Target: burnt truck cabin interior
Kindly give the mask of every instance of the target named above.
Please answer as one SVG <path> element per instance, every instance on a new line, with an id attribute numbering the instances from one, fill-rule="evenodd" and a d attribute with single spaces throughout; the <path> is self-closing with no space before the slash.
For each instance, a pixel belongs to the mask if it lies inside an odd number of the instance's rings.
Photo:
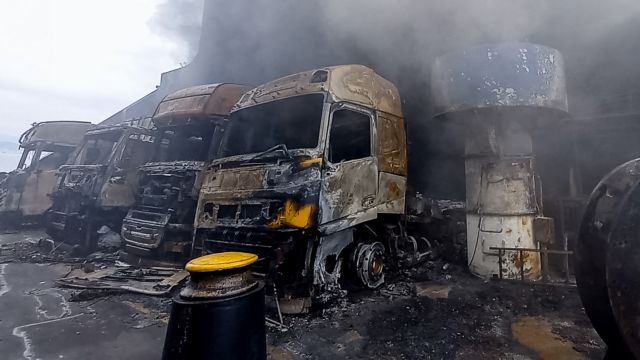
<path id="1" fill-rule="evenodd" d="M 333 112 L 332 121 L 329 138 L 330 140 L 328 150 L 328 161 L 332 163 L 338 163 L 352 160 L 365 158 L 371 156 L 371 120 L 369 115 L 347 109 L 341 109 Z"/>
<path id="2" fill-rule="evenodd" d="M 153 254 L 162 256 L 162 260 L 171 261 L 180 261 L 190 251 L 191 231 L 196 208 L 196 199 L 192 197 L 199 191 L 196 182 L 202 165 L 197 164 L 212 160 L 219 147 L 219 143 L 214 144 L 215 132 L 219 131 L 220 121 L 205 117 L 189 120 L 184 123 L 167 126 L 158 127 L 158 137 L 156 141 L 154 157 L 151 163 L 141 168 L 141 180 L 136 195 L 136 206 L 129 211 L 123 225 L 122 234 L 125 240 L 127 251 L 131 254 L 146 256 Z"/>
<path id="3" fill-rule="evenodd" d="M 72 165 L 108 165 L 111 159 L 114 150 L 124 134 L 124 129 L 115 129 L 107 131 L 101 131 L 87 134 L 81 146 L 78 154 L 72 163 Z"/>
<path id="4" fill-rule="evenodd" d="M 61 165 L 65 164 L 73 153 L 87 131 L 91 126 L 89 122 L 71 121 L 47 121 L 33 124 L 31 128 L 21 135 L 19 142 L 22 153 L 15 170 L 0 177 L 0 227 L 14 228 L 26 225 L 41 224 L 43 217 L 52 205 L 51 194 L 55 191 L 58 184 L 58 171 Z"/>
<path id="5" fill-rule="evenodd" d="M 169 95 L 158 105 L 153 120 L 158 133 L 152 161 L 140 168 L 140 182 L 135 196 L 136 201 L 124 220 L 122 232 L 127 251 L 134 260 L 142 257 L 162 261 L 179 262 L 186 259 L 191 249 L 192 232 L 201 181 L 201 174 L 208 162 L 214 159 L 219 154 L 222 136 L 226 133 L 228 115 L 233 106 L 247 89 L 244 85 L 223 83 L 201 85 L 179 90 Z"/>
<path id="6" fill-rule="evenodd" d="M 277 146 L 283 146 L 280 152 L 288 150 L 314 148 L 318 145 L 325 95 L 321 94 L 310 94 L 297 96 L 257 105 L 237 111 L 231 114 L 229 132 L 225 141 L 222 156 L 228 156 L 259 153 L 273 148 Z"/>
<path id="7" fill-rule="evenodd" d="M 159 136 L 159 140 L 156 145 L 156 151 L 152 162 L 196 161 L 206 161 L 212 159 L 217 150 L 212 142 L 217 126 L 211 119 L 192 119 L 185 125 L 177 125 L 158 128 Z"/>
<path id="8" fill-rule="evenodd" d="M 18 170 L 54 170 L 65 164 L 69 156 L 74 150 L 74 146 L 45 143 L 38 143 L 34 144 L 25 145 L 21 158 L 17 167 Z"/>
<path id="9" fill-rule="evenodd" d="M 382 279 L 382 253 L 388 248 L 391 255 L 398 254 L 399 247 L 387 242 L 394 228 L 399 227 L 404 208 L 406 181 L 406 139 L 400 99 L 396 87 L 364 65 L 343 65 L 290 75 L 260 86 L 246 93 L 230 115 L 230 122 L 221 157 L 211 163 L 205 176 L 196 219 L 194 254 L 228 251 L 244 251 L 258 254 L 260 259 L 256 267 L 286 298 L 307 299 L 323 289 L 338 287 L 342 274 L 368 287 L 380 286 Z"/>
<path id="10" fill-rule="evenodd" d="M 137 168 L 147 162 L 152 152 L 155 139 L 153 132 L 145 128 L 128 125 L 96 128 L 88 132 L 73 157 L 65 166 L 61 167 L 58 189 L 53 194 L 54 203 L 48 214 L 47 231 L 55 240 L 78 244 L 85 252 L 94 249 L 97 244 L 97 230 L 106 225 L 113 231 L 119 231 L 123 219 L 134 198 L 134 192 L 139 177 Z"/>

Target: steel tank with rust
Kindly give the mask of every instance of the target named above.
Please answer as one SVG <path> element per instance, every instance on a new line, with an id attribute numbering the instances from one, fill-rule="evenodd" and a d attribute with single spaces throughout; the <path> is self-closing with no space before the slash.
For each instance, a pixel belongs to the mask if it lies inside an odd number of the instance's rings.
<path id="1" fill-rule="evenodd" d="M 540 245 L 537 241 L 534 224 L 543 218 L 539 177 L 536 171 L 534 145 L 532 134 L 534 129 L 543 126 L 551 126 L 567 115 L 568 107 L 563 58 L 556 49 L 532 43 L 500 43 L 476 46 L 439 56 L 432 66 L 432 98 L 436 118 L 461 128 L 465 135 L 465 162 L 468 257 L 469 270 L 474 274 L 486 278 L 497 277 L 510 279 L 523 278 L 534 280 L 541 276 L 541 260 L 537 251 Z M 516 249 L 527 249 L 533 251 L 520 251 Z"/>
<path id="2" fill-rule="evenodd" d="M 163 360 L 192 359 L 266 359 L 265 304 L 264 284 L 253 278 L 250 267 L 257 259 L 257 255 L 244 253 L 218 253 L 191 260 L 185 268 L 191 275 L 189 284 L 174 298 L 163 351 Z"/>

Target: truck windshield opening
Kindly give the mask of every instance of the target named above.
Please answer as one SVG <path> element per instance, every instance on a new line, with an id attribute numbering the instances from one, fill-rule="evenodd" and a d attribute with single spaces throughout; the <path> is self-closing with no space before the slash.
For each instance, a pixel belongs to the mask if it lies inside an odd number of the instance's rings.
<path id="1" fill-rule="evenodd" d="M 120 130 L 118 131 L 113 131 L 87 136 L 82 148 L 81 152 L 76 161 L 76 165 L 107 165 L 111 155 L 123 132 Z"/>
<path id="2" fill-rule="evenodd" d="M 208 160 L 211 141 L 215 127 L 213 123 L 207 121 L 203 123 L 172 127 L 165 129 L 160 129 L 160 133 L 159 150 L 154 161 L 161 162 L 183 161 L 187 160 L 198 161 L 204 161 Z"/>
<path id="3" fill-rule="evenodd" d="M 230 128 L 225 148 L 222 155 L 227 156 L 246 154 L 259 153 L 278 145 L 285 145 L 288 150 L 314 148 L 318 145 L 324 98 L 324 94 L 310 94 L 278 100 L 240 110 L 232 114 L 230 118 Z"/>

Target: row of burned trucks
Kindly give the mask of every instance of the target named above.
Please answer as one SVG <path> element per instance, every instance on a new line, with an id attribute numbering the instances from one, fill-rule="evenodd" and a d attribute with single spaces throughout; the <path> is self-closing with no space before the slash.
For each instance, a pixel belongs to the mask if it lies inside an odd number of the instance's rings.
<path id="1" fill-rule="evenodd" d="M 87 124 L 75 123 L 76 128 L 86 127 L 84 136 L 68 145 L 79 144 L 60 168 L 56 165 L 57 181 L 49 187 L 51 204 L 45 199 L 47 231 L 55 241 L 73 244 L 87 250 L 95 249 L 98 234 L 106 228 L 121 233 L 126 252 L 139 257 L 178 262 L 207 253 L 225 251 L 241 251 L 259 254 L 260 261 L 256 271 L 265 275 L 283 298 L 306 299 L 319 291 L 349 284 L 375 288 L 384 282 L 385 268 L 413 264 L 420 260 L 425 243 L 407 234 L 405 210 L 407 179 L 406 134 L 399 93 L 395 86 L 364 65 L 345 65 L 314 70 L 288 76 L 254 88 L 233 84 L 204 85 L 181 90 L 168 96 L 160 103 L 150 124 L 127 124 L 87 128 Z M 44 169 L 36 164 L 31 172 L 37 177 Z M 8 178 L 19 177 L 28 172 L 24 167 Z M 32 131 L 54 124 L 37 125 Z"/>

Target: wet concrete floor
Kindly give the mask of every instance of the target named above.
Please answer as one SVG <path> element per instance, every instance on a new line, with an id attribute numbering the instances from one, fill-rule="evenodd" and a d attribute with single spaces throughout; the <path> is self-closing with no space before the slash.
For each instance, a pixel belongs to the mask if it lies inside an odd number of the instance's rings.
<path id="1" fill-rule="evenodd" d="M 435 261 L 389 278 L 388 284 L 376 291 L 362 291 L 335 298 L 306 316 L 285 316 L 288 331 L 268 328 L 269 359 L 569 359 L 602 359 L 605 348 L 584 314 L 575 287 L 537 285 L 480 280 L 470 275 L 461 267 Z M 170 303 L 169 299 L 127 294 L 83 297 L 79 302 L 78 291 L 55 287 L 54 280 L 63 276 L 71 269 L 70 264 L 39 264 L 28 261 L 28 256 L 12 260 L 6 251 L 0 257 L 0 359 L 98 359 L 160 359 Z M 40 233 L 22 233 L 0 235 L 0 245 L 37 242 Z"/>
<path id="2" fill-rule="evenodd" d="M 63 276 L 71 269 L 69 265 L 59 264 L 9 263 L 0 264 L 0 358 L 9 360 L 18 359 L 41 360 L 54 359 L 160 359 L 165 332 L 165 325 L 161 322 L 144 322 L 139 310 L 118 298 L 105 297 L 85 302 L 70 302 L 72 291 L 55 287 L 54 280 Z M 38 233 L 24 233 L 0 235 L 0 246 L 17 241 L 35 242 L 39 238 Z"/>

